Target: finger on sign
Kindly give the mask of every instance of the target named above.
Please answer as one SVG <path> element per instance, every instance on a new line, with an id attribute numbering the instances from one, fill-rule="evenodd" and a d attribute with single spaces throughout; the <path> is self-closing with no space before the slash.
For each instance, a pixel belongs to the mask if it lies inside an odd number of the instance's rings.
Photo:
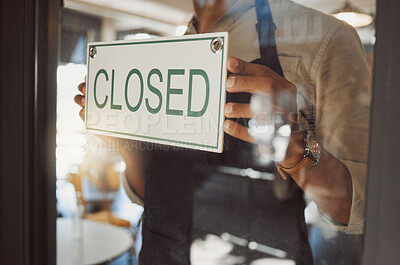
<path id="1" fill-rule="evenodd" d="M 251 143 L 255 143 L 255 141 L 253 137 L 252 138 L 248 131 L 248 128 L 237 123 L 233 121 L 229 120 L 225 120 L 224 125 L 224 131 L 228 134 L 234 137 Z"/>
<path id="2" fill-rule="evenodd" d="M 243 92 L 259 94 L 264 95 L 272 95 L 277 87 L 277 83 L 272 79 L 268 77 L 243 76 L 242 76 L 233 75 L 235 76 L 231 76 L 227 79 L 226 86 L 226 90 L 231 93 L 236 93 Z"/>
<path id="3" fill-rule="evenodd" d="M 87 83 L 83 82 L 78 85 L 78 89 L 81 93 L 85 94 L 86 92 L 86 84 Z"/>
<path id="4" fill-rule="evenodd" d="M 225 116 L 229 118 L 253 118 L 254 114 L 252 112 L 250 108 L 250 104 L 238 103 L 227 103 L 225 107 Z"/>
<path id="5" fill-rule="evenodd" d="M 228 59 L 227 66 L 227 70 L 235 74 L 254 76 L 269 76 L 267 75 L 273 73 L 273 71 L 267 67 L 263 65 L 256 64 L 247 62 L 235 57 L 229 57 Z"/>
<path id="6" fill-rule="evenodd" d="M 85 97 L 82 95 L 76 95 L 74 98 L 75 103 L 82 107 L 85 107 Z"/>
<path id="7" fill-rule="evenodd" d="M 84 122 L 85 119 L 85 108 L 83 108 L 79 111 L 79 115 Z"/>

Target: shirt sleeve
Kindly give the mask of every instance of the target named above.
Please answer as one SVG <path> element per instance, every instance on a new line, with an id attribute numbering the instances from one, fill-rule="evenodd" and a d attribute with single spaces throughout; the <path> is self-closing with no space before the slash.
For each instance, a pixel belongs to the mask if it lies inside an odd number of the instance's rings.
<path id="1" fill-rule="evenodd" d="M 144 202 L 143 198 L 141 198 L 133 188 L 129 184 L 127 180 L 126 176 L 125 174 L 122 178 L 122 183 L 125 191 L 127 195 L 132 202 L 137 204 L 141 206 L 144 206 Z"/>
<path id="2" fill-rule="evenodd" d="M 324 148 L 338 159 L 345 165 L 351 176 L 353 194 L 349 225 L 340 225 L 324 217 L 335 229 L 348 233 L 357 234 L 363 233 L 366 192 L 366 178 L 367 172 L 371 91 L 371 77 L 366 62 L 362 45 L 354 28 L 346 24 L 341 24 L 322 45 L 320 51 L 320 57 L 316 58 L 317 68 L 315 79 L 316 94 L 315 99 L 317 134 Z"/>

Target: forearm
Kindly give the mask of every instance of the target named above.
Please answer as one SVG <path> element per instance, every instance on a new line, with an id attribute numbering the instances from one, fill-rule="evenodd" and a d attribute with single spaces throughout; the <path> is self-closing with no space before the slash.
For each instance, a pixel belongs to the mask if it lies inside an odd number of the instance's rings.
<path id="1" fill-rule="evenodd" d="M 126 166 L 125 171 L 126 179 L 129 185 L 134 191 L 136 193 L 144 199 L 144 178 L 142 172 L 142 162 L 143 160 L 141 155 L 137 149 L 137 146 L 131 143 L 135 143 L 134 141 L 125 139 L 103 136 L 99 137 L 104 141 L 114 141 L 116 146 L 118 146 L 119 153 L 124 161 Z"/>
<path id="2" fill-rule="evenodd" d="M 303 174 L 292 177 L 303 191 L 311 198 L 324 213 L 340 224 L 348 224 L 349 220 L 352 203 L 352 183 L 351 176 L 344 164 L 323 148 L 322 151 L 322 155 L 318 164 L 307 171 Z M 283 162 L 288 166 L 293 166 L 300 162 L 304 148 L 302 142 L 301 143 L 302 136 L 298 135 L 291 138 L 291 143 L 288 148 L 289 153 Z"/>
<path id="3" fill-rule="evenodd" d="M 127 180 L 132 189 L 140 196 L 144 199 L 144 178 L 142 172 L 142 159 L 141 155 L 136 151 L 138 150 L 127 150 L 123 147 L 121 151 L 120 149 L 120 153 L 122 157 L 125 162 L 126 166 L 125 172 Z"/>

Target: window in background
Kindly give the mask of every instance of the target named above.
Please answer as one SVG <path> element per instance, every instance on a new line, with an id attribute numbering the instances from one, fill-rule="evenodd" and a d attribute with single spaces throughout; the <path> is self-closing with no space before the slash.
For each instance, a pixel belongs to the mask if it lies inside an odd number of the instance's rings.
<path id="1" fill-rule="evenodd" d="M 136 227 L 142 214 L 143 208 L 131 202 L 122 188 L 121 181 L 125 166 L 115 148 L 105 145 L 95 136 L 86 134 L 84 123 L 78 115 L 80 108 L 74 102 L 74 97 L 78 92 L 77 85 L 83 81 L 86 74 L 87 44 L 96 41 L 105 41 L 139 39 L 169 35 L 182 34 L 186 28 L 185 23 L 189 19 L 188 14 L 176 8 L 171 8 L 165 4 L 153 3 L 132 5 L 132 1 L 82 1 L 66 0 L 61 15 L 61 32 L 59 58 L 59 65 L 57 71 L 57 141 L 56 158 L 57 180 L 57 208 L 60 218 L 58 224 L 59 229 L 65 226 L 64 220 L 81 216 L 88 220 L 103 222 L 126 229 L 136 243 L 135 249 L 140 249 L 141 240 Z M 81 260 L 72 253 L 66 253 L 66 246 L 75 247 L 78 254 L 86 258 L 84 253 L 79 254 L 79 245 L 74 241 L 70 243 L 68 236 L 64 233 L 62 237 L 58 236 L 58 264 L 75 264 L 81 262 L 97 263 L 120 257 L 109 264 L 135 264 L 134 247 L 124 254 L 117 252 L 111 254 L 94 252 L 89 249 L 86 251 L 97 254 L 88 260 Z M 109 240 L 102 240 L 104 244 L 112 244 L 105 249 L 117 248 L 123 240 L 110 238 Z M 101 261 L 102 256 L 109 258 Z"/>

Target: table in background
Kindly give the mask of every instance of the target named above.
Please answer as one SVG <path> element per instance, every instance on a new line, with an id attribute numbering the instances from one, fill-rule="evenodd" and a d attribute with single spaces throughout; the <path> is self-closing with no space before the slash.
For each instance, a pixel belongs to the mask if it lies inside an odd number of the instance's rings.
<path id="1" fill-rule="evenodd" d="M 82 234 L 80 238 L 74 237 L 74 220 L 65 218 L 57 218 L 57 265 L 65 265 L 96 264 L 103 263 L 118 257 L 129 250 L 132 246 L 133 242 L 130 232 L 122 228 L 108 224 L 82 219 Z"/>

